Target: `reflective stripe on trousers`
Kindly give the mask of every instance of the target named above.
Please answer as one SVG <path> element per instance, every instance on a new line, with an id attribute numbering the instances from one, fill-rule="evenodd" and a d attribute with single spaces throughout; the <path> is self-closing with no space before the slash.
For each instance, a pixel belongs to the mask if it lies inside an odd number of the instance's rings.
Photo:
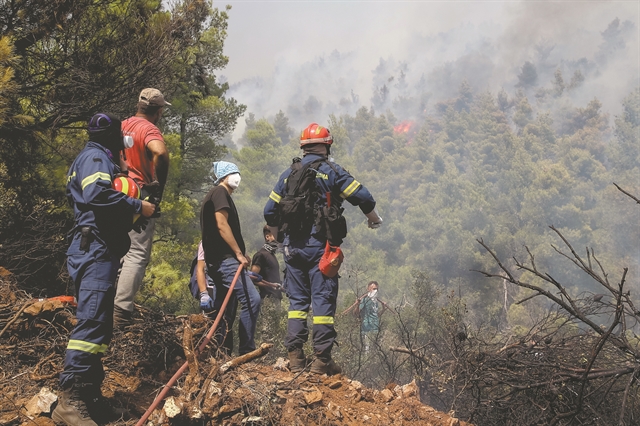
<path id="1" fill-rule="evenodd" d="M 318 262 L 324 251 L 324 242 L 311 237 L 307 241 L 295 242 L 285 240 L 287 247 L 285 253 L 285 286 L 290 302 L 288 318 L 288 327 L 285 344 L 288 350 L 301 347 L 307 341 L 309 333 L 306 316 L 311 308 L 313 315 L 313 347 L 316 355 L 324 354 L 329 357 L 336 337 L 334 325 L 338 288 L 338 276 L 331 278 L 325 276 L 319 271 Z"/>
<path id="2" fill-rule="evenodd" d="M 63 389 L 69 387 L 73 378 L 77 378 L 83 383 L 101 385 L 104 375 L 101 359 L 111 340 L 113 329 L 114 284 L 119 266 L 119 259 L 111 257 L 105 245 L 98 239 L 93 239 L 87 252 L 80 251 L 80 233 L 76 232 L 68 251 L 67 268 L 76 288 L 78 305 L 76 313 L 77 323 L 71 334 L 66 353 L 63 371 L 60 375 L 60 384 Z"/>

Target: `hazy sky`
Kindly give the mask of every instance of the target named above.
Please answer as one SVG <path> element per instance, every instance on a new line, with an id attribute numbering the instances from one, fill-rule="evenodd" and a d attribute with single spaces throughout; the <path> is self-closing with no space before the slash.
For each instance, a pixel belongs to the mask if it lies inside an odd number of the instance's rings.
<path id="1" fill-rule="evenodd" d="M 589 86 L 595 95 L 606 97 L 610 84 L 617 95 L 610 100 L 612 104 L 619 102 L 617 93 L 627 92 L 640 83 L 640 60 L 639 43 L 640 1 L 525 1 L 259 1 L 233 0 L 215 4 L 218 8 L 227 3 L 232 5 L 225 51 L 230 60 L 228 67 L 219 72 L 233 86 L 230 94 L 244 104 L 260 118 L 284 110 L 299 96 L 301 104 L 312 93 L 323 103 L 325 113 L 344 91 L 353 90 L 360 98 L 360 103 L 368 107 L 374 85 L 374 71 L 382 59 L 395 64 L 407 64 L 409 80 L 415 81 L 439 66 L 473 54 L 486 57 L 491 63 L 491 77 L 480 81 L 486 86 L 475 89 L 499 90 L 502 86 L 512 90 L 517 67 L 536 56 L 535 46 L 547 43 L 556 46 L 549 58 L 549 68 L 568 60 L 593 59 L 602 43 L 602 33 L 615 18 L 631 23 L 635 32 L 626 43 L 624 57 L 614 71 Z M 253 78 L 255 84 L 246 84 Z"/>
<path id="2" fill-rule="evenodd" d="M 506 18 L 507 11 L 504 3 L 444 2 L 366 1 L 240 1 L 225 2 L 233 6 L 230 15 L 228 37 L 225 49 L 231 60 L 226 71 L 231 82 L 256 75 L 269 75 L 279 61 L 299 63 L 330 53 L 336 49 L 342 52 L 356 51 L 362 58 L 363 71 L 374 69 L 379 58 L 391 55 L 405 56 L 410 35 L 437 33 L 470 22 L 493 22 L 498 24 Z"/>

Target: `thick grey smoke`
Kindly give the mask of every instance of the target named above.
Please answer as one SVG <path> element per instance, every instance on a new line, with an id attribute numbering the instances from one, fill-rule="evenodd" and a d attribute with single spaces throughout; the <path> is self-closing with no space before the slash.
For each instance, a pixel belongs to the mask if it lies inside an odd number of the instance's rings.
<path id="1" fill-rule="evenodd" d="M 279 110 L 283 110 L 296 130 L 313 121 L 326 122 L 329 114 L 353 113 L 362 106 L 381 112 L 391 111 L 399 119 L 411 119 L 432 111 L 436 101 L 456 94 L 461 83 L 466 80 L 474 91 L 505 91 L 511 95 L 521 88 L 534 101 L 541 98 L 541 89 L 551 89 L 558 69 L 566 86 L 572 85 L 571 98 L 575 103 L 584 104 L 596 97 L 603 103 L 603 109 L 613 114 L 619 113 L 621 100 L 640 83 L 639 4 L 614 2 L 504 2 L 500 3 L 414 2 L 253 2 L 228 1 L 233 7 L 230 13 L 229 34 L 225 50 L 231 62 L 223 74 L 231 86 L 229 94 L 248 106 L 248 112 L 271 119 Z M 233 139 L 242 134 L 245 122 L 241 119 Z"/>

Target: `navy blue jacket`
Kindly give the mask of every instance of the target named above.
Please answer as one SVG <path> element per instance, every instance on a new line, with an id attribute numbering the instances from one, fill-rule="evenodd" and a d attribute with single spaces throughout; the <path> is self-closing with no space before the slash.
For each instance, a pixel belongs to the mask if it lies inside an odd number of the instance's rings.
<path id="1" fill-rule="evenodd" d="M 67 198 L 74 211 L 75 229 L 87 226 L 91 227 L 95 235 L 104 241 L 113 256 L 123 256 L 128 249 L 129 241 L 128 232 L 132 229 L 134 213 L 141 213 L 142 207 L 142 202 L 112 188 L 112 181 L 114 177 L 120 170 L 114 161 L 112 153 L 106 148 L 95 142 L 89 141 L 73 162 L 68 172 L 66 192 Z"/>
<path id="2" fill-rule="evenodd" d="M 362 212 L 366 214 L 372 211 L 376 204 L 375 200 L 369 191 L 359 182 L 352 177 L 349 173 L 336 163 L 328 164 L 324 161 L 318 168 L 316 176 L 316 183 L 320 189 L 322 194 L 321 204 L 326 204 L 326 193 L 330 193 L 332 206 L 340 207 L 345 200 L 355 206 L 359 206 Z M 287 168 L 281 175 L 275 187 L 271 193 L 264 209 L 264 216 L 266 221 L 269 226 L 278 226 L 277 220 L 278 204 L 284 195 L 286 180 L 291 172 L 291 168 Z M 308 154 L 303 157 L 302 162 L 303 167 L 308 164 L 323 158 L 324 157 L 316 154 Z M 315 235 L 316 231 L 315 224 L 310 234 Z"/>

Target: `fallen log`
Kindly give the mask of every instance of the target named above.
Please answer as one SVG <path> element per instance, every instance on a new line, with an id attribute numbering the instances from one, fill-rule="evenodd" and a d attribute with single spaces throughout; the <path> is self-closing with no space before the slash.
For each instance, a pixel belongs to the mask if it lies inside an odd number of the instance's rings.
<path id="1" fill-rule="evenodd" d="M 219 370 L 222 375 L 227 371 L 238 366 L 248 362 L 265 355 L 270 351 L 268 350 L 274 346 L 270 343 L 263 343 L 259 348 L 253 351 L 233 359 L 230 361 L 222 365 Z"/>

